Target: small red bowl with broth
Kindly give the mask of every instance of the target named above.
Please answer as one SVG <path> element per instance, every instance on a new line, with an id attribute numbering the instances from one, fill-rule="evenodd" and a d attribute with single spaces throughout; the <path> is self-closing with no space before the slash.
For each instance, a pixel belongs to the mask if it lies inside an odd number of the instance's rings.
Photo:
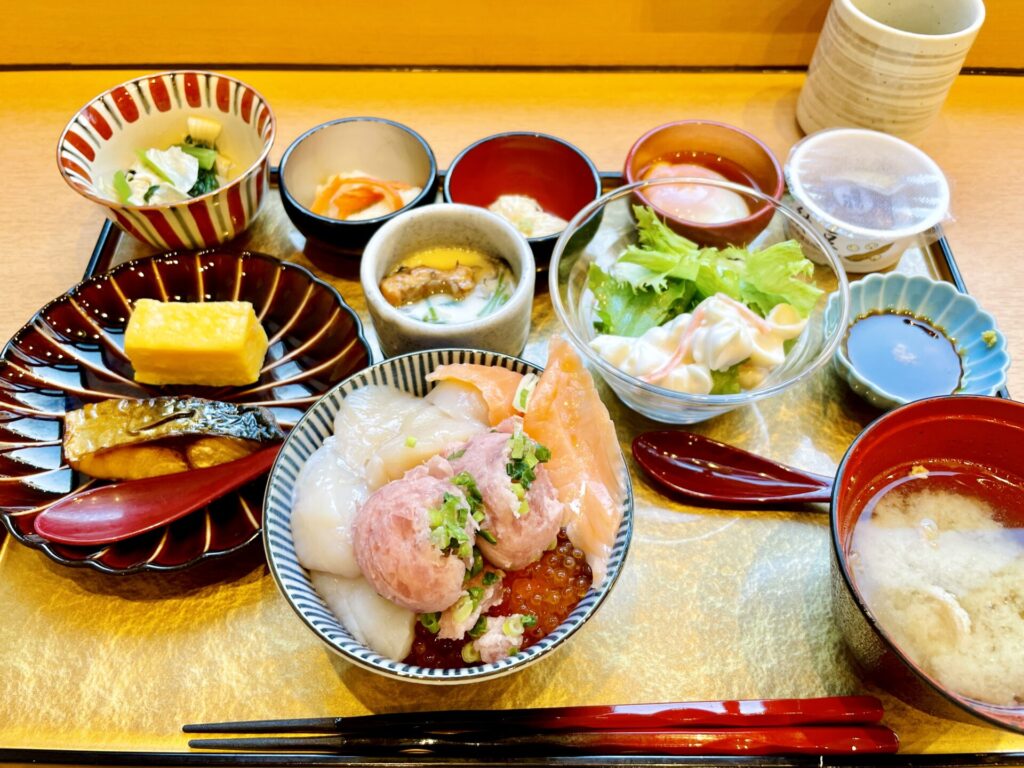
<path id="1" fill-rule="evenodd" d="M 724 180 L 755 189 L 778 200 L 783 193 L 784 179 L 781 167 L 776 157 L 760 140 L 740 128 L 717 122 L 692 120 L 669 123 L 650 130 L 636 141 L 626 157 L 624 173 L 627 184 L 653 178 L 686 177 Z M 676 232 L 702 245 L 719 247 L 748 245 L 771 222 L 773 209 L 737 192 L 693 183 L 658 187 L 657 194 L 638 195 L 640 203 L 651 206 Z"/>
<path id="2" fill-rule="evenodd" d="M 1005 399 L 962 395 L 931 398 L 904 405 L 871 423 L 851 445 L 838 469 L 831 506 L 832 561 L 831 576 L 833 614 L 854 657 L 882 686 L 919 708 L 948 718 L 988 723 L 1024 734 L 1024 511 L 1024 452 L 1012 448 L 1024 444 L 1024 404 Z"/>

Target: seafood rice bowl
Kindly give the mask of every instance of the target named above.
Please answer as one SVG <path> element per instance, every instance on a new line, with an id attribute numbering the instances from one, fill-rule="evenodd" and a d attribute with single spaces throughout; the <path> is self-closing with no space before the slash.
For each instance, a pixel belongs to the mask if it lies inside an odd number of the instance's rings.
<path id="1" fill-rule="evenodd" d="M 592 615 L 614 584 L 622 565 L 632 528 L 632 492 L 613 425 L 585 367 L 563 338 L 554 338 L 545 371 L 513 357 L 471 350 L 433 350 L 390 359 L 349 378 L 315 404 L 288 437 L 271 474 L 266 501 L 265 542 L 272 573 L 294 610 L 329 647 L 362 667 L 397 678 L 443 683 L 485 679 L 521 668 L 560 644 Z"/>

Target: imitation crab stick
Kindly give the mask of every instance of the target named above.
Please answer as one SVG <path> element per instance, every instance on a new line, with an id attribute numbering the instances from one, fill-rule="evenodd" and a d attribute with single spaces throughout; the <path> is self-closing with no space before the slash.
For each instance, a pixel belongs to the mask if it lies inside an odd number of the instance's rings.
<path id="1" fill-rule="evenodd" d="M 369 177 L 347 177 L 336 174 L 320 187 L 312 207 L 313 213 L 344 219 L 369 207 L 382 200 L 386 202 L 392 211 L 400 209 L 404 203 L 398 191 L 411 188 L 406 183 L 395 181 L 383 181 Z"/>

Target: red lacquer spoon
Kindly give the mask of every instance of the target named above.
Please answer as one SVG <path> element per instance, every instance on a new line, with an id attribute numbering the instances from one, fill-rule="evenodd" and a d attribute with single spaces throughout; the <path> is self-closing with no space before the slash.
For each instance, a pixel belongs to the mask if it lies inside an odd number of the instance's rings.
<path id="1" fill-rule="evenodd" d="M 281 445 L 274 445 L 237 460 L 208 468 L 138 480 L 118 482 L 90 489 L 60 500 L 40 513 L 33 522 L 35 533 L 51 542 L 73 545 L 97 545 L 117 542 L 162 527 L 202 507 L 266 473 L 272 465 Z"/>
<path id="2" fill-rule="evenodd" d="M 642 433 L 633 441 L 632 449 L 635 459 L 654 483 L 675 494 L 703 501 L 747 505 L 771 505 L 830 501 L 833 482 L 832 478 L 791 467 L 693 433 L 675 430 Z"/>

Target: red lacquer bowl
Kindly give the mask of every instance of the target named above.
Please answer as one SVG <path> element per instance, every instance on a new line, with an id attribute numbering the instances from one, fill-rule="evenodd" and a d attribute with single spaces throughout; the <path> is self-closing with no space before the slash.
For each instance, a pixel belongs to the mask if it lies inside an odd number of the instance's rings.
<path id="1" fill-rule="evenodd" d="M 588 157 L 575 146 L 559 138 L 539 133 L 509 132 L 483 138 L 461 151 L 451 163 L 444 180 L 444 197 L 446 202 L 461 203 L 487 208 L 501 195 L 511 194 L 525 195 L 534 198 L 544 210 L 569 221 L 583 208 L 601 195 L 601 176 Z M 539 268 L 546 267 L 560 232 L 551 235 L 527 238 Z"/>
<path id="2" fill-rule="evenodd" d="M 941 461 L 973 463 L 1009 476 L 1024 477 L 1024 453 L 1017 448 L 1024 443 L 1024 404 L 995 397 L 947 396 L 918 401 L 895 409 L 872 423 L 852 444 L 839 467 L 833 493 L 831 513 L 832 547 L 832 594 L 834 615 L 847 643 L 859 663 L 885 687 L 919 707 L 953 719 L 981 721 L 1024 733 L 1024 705 L 1001 707 L 980 702 L 951 691 L 923 671 L 896 645 L 886 627 L 877 621 L 857 587 L 849 561 L 854 527 L 874 480 L 891 472 L 895 467 Z M 1024 527 L 1024 516 L 1017 505 L 1018 525 Z"/>
<path id="3" fill-rule="evenodd" d="M 40 550 L 59 563 L 113 573 L 178 570 L 202 560 L 230 554 L 259 538 L 265 477 L 164 528 L 108 546 L 80 547 L 50 544 L 34 534 L 33 520 L 43 508 L 68 494 L 99 482 L 71 470 L 63 460 L 61 442 L 64 413 L 84 404 L 109 398 L 142 398 L 170 394 L 188 394 L 240 403 L 260 404 L 270 408 L 286 430 L 323 394 L 339 381 L 370 364 L 370 354 L 359 319 L 334 289 L 300 266 L 261 254 L 207 252 L 195 254 L 167 254 L 125 263 L 107 273 L 86 280 L 42 308 L 3 348 L 0 361 L 0 517 L 15 539 Z M 133 301 L 142 298 L 178 301 L 251 301 L 271 343 L 258 383 L 234 388 L 152 387 L 134 383 L 132 367 L 123 353 L 123 336 Z M 173 494 L 173 481 L 168 481 L 168 494 Z"/>
<path id="4" fill-rule="evenodd" d="M 669 123 L 652 129 L 639 138 L 630 149 L 625 160 L 624 175 L 627 184 L 643 180 L 645 170 L 654 162 L 680 155 L 679 162 L 688 162 L 687 157 L 690 153 L 726 160 L 729 168 L 735 168 L 737 175 L 731 177 L 726 167 L 719 169 L 730 181 L 750 186 L 779 201 L 784 189 L 784 177 L 778 160 L 766 145 L 751 134 L 731 125 L 711 121 L 689 120 Z M 772 205 L 755 205 L 749 216 L 715 224 L 693 222 L 674 216 L 638 194 L 639 203 L 649 205 L 678 233 L 702 245 L 715 247 L 746 246 L 768 226 L 774 214 Z"/>

